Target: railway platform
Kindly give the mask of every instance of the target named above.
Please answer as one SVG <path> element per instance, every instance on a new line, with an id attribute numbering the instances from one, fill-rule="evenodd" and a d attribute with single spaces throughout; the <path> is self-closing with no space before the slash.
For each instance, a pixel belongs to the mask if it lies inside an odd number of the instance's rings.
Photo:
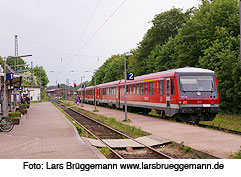
<path id="1" fill-rule="evenodd" d="M 66 119 L 62 113 L 49 102 L 43 102 L 41 103 L 36 103 L 32 104 L 27 114 L 22 117 L 20 125 L 16 125 L 11 132 L 0 132 L 0 142 L 1 146 L 0 151 L 0 158 L 3 159 L 94 159 L 105 158 L 97 149 L 89 144 L 80 137 L 79 136 L 77 131 L 73 125 Z"/>
<path id="2" fill-rule="evenodd" d="M 224 159 L 230 158 L 230 155 L 240 150 L 241 142 L 241 136 L 239 135 L 232 134 L 210 129 L 199 127 L 177 122 L 166 120 L 161 119 L 152 117 L 128 112 L 128 118 L 132 121 L 126 124 L 134 125 L 135 127 L 139 127 L 143 130 L 148 132 L 155 136 L 179 143 L 183 142 L 186 145 L 192 148 L 209 154 L 221 158 L 226 158 Z M 119 121 L 124 121 L 124 111 L 96 106 L 99 111 L 94 113 L 97 114 L 102 115 L 106 117 L 113 117 Z M 80 108 L 93 112 L 95 106 L 87 104 L 82 104 L 85 106 Z"/>

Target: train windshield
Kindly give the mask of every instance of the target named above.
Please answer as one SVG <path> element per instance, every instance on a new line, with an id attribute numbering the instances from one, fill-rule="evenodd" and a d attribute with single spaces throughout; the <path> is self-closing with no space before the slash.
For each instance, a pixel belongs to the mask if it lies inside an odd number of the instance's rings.
<path id="1" fill-rule="evenodd" d="M 180 76 L 180 80 L 181 88 L 183 91 L 213 91 L 214 89 L 214 85 L 213 76 Z"/>

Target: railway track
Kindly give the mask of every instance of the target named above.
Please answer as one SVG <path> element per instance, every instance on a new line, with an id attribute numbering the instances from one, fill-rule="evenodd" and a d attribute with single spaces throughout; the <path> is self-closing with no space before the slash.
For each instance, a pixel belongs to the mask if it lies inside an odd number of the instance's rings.
<path id="1" fill-rule="evenodd" d="M 54 103 L 61 108 L 74 120 L 89 133 L 98 140 L 102 142 L 111 152 L 112 153 L 110 157 L 112 158 L 123 159 L 171 159 L 171 157 L 155 149 L 140 142 L 119 131 L 116 130 L 96 120 L 77 111 L 71 108 L 64 105 L 58 101 L 56 100 L 49 100 Z M 130 139 L 143 146 L 146 150 L 147 151 L 143 154 L 144 153 L 130 154 L 126 154 L 120 153 L 112 148 L 102 140 L 104 139 Z"/>
<path id="2" fill-rule="evenodd" d="M 241 135 L 241 132 L 239 131 L 229 129 L 215 126 L 211 125 L 203 124 L 197 123 L 199 124 L 193 124 L 199 126 L 200 127 L 209 128 L 217 130 L 226 132 L 234 134 Z"/>

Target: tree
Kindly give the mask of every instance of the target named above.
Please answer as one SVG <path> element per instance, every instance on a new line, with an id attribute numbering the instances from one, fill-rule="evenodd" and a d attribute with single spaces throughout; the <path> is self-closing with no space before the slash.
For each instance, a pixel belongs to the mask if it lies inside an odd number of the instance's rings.
<path id="1" fill-rule="evenodd" d="M 22 78 L 22 83 L 25 85 L 36 85 L 37 83 L 36 75 L 35 77 L 30 71 L 26 71 L 28 72 L 25 72 L 21 74 Z"/>
<path id="2" fill-rule="evenodd" d="M 136 71 L 137 75 L 146 74 L 152 71 L 154 69 L 149 69 L 150 64 L 153 60 L 152 61 L 152 57 L 148 58 L 148 57 L 151 53 L 152 50 L 156 48 L 157 45 L 161 46 L 165 44 L 169 39 L 171 37 L 175 37 L 178 32 L 179 28 L 181 28 L 186 19 L 189 18 L 190 14 L 191 14 L 192 10 L 188 10 L 186 13 L 182 13 L 182 9 L 180 9 L 174 8 L 170 10 L 159 14 L 155 16 L 156 17 L 152 20 L 153 26 L 148 30 L 143 39 L 139 44 L 137 49 L 136 56 L 137 64 L 139 69 Z"/>
<path id="3" fill-rule="evenodd" d="M 49 82 L 47 75 L 45 71 L 42 66 L 38 67 L 40 66 L 36 66 L 33 68 L 33 72 L 37 79 L 37 84 L 40 85 L 40 73 L 41 75 L 41 86 L 43 90 L 44 90 Z"/>
<path id="4" fill-rule="evenodd" d="M 27 63 L 21 58 L 17 58 L 19 59 L 13 58 L 10 56 L 7 58 L 6 64 L 8 65 L 13 69 L 15 69 L 15 59 L 16 61 L 16 65 L 24 65 Z M 25 70 L 26 68 L 26 66 L 16 66 L 17 70 Z M 18 60 L 18 64 L 17 62 Z"/>

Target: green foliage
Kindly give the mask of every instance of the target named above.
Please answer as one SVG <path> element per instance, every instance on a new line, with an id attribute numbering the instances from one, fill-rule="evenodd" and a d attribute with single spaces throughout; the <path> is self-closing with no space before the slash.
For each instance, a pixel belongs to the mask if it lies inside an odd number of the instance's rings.
<path id="1" fill-rule="evenodd" d="M 111 152 L 107 147 L 103 147 L 99 150 L 104 156 L 108 156 Z"/>
<path id="2" fill-rule="evenodd" d="M 16 59 L 14 58 L 8 57 L 6 63 L 8 65 L 13 69 L 15 69 L 15 59 L 16 61 L 16 65 L 24 65 L 27 63 L 21 58 Z M 18 72 L 19 71 L 27 69 L 26 68 L 26 66 L 21 66 L 17 67 Z"/>
<path id="3" fill-rule="evenodd" d="M 127 58 L 127 72 L 134 72 L 135 76 L 177 68 L 188 66 L 204 68 L 214 70 L 217 75 L 220 100 L 220 106 L 223 112 L 241 113 L 241 80 L 240 57 L 240 33 L 239 4 L 237 0 L 202 0 L 202 4 L 196 8 L 192 8 L 183 13 L 181 9 L 174 8 L 168 11 L 156 15 L 152 21 L 153 24 L 139 43 L 136 49 L 131 51 L 134 55 Z M 99 69 L 96 74 L 97 84 L 109 82 L 125 78 L 124 77 L 123 55 L 118 54 L 110 57 Z M 90 86 L 95 82 L 93 77 Z"/>
<path id="4" fill-rule="evenodd" d="M 240 145 L 240 150 L 237 152 L 231 155 L 231 158 L 236 159 L 241 159 L 241 147 Z"/>
<path id="5" fill-rule="evenodd" d="M 153 26 L 148 30 L 143 39 L 139 44 L 138 48 L 137 49 L 136 56 L 137 64 L 139 69 L 136 71 L 137 75 L 146 74 L 152 72 L 153 72 L 154 68 L 153 61 L 154 63 L 153 57 L 148 57 L 151 53 L 154 48 L 154 51 L 156 47 L 161 46 L 168 42 L 170 37 L 174 37 L 178 33 L 178 29 L 181 27 L 191 11 L 187 11 L 187 13 L 182 13 L 181 9 L 178 9 L 174 8 L 170 10 L 159 14 L 155 16 L 153 20 L 152 19 Z"/>
<path id="6" fill-rule="evenodd" d="M 46 88 L 46 87 L 49 82 L 47 75 L 45 71 L 42 66 L 38 67 L 40 66 L 36 66 L 33 68 L 33 72 L 37 79 L 37 84 L 40 85 L 40 74 L 41 76 L 41 85 L 42 89 Z"/>

